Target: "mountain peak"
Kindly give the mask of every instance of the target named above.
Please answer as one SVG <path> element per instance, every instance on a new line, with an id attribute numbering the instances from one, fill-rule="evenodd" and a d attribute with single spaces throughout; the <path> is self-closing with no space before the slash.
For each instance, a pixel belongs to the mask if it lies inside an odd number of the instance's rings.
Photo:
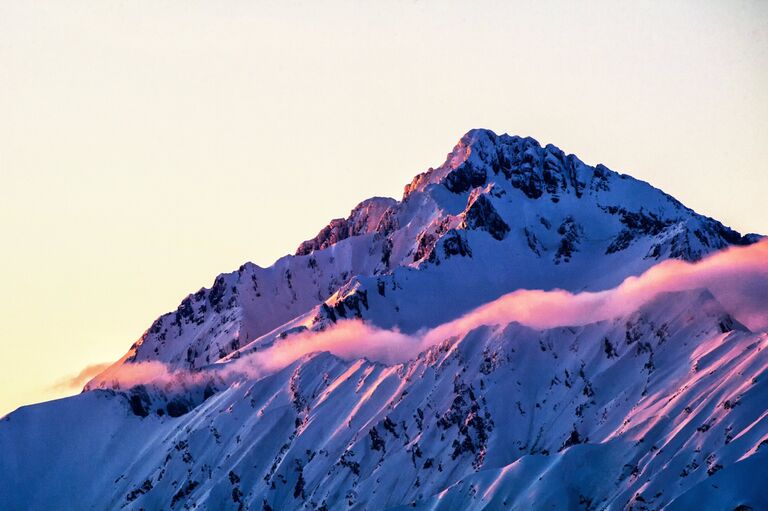
<path id="1" fill-rule="evenodd" d="M 442 184 L 455 193 L 463 193 L 474 187 L 484 185 L 487 180 L 506 180 L 525 192 L 530 198 L 537 198 L 542 195 L 544 187 L 551 192 L 575 179 L 575 168 L 587 167 L 573 155 L 567 155 L 555 145 L 547 144 L 544 148 L 535 138 L 504 134 L 498 135 L 490 129 L 475 128 L 469 131 L 460 138 L 442 165 L 417 175 L 405 189 L 404 199 L 415 191 L 424 191 L 430 184 Z M 603 166 L 598 170 L 598 174 L 611 173 Z M 579 193 L 579 185 L 571 183 Z"/>
<path id="2" fill-rule="evenodd" d="M 449 155 L 448 162 L 453 154 L 464 155 L 464 160 L 472 153 L 491 146 L 496 146 L 500 140 L 500 136 L 490 129 L 480 128 L 473 128 L 466 132 L 459 140 L 452 151 Z M 511 137 L 508 135 L 504 134 L 503 137 Z"/>

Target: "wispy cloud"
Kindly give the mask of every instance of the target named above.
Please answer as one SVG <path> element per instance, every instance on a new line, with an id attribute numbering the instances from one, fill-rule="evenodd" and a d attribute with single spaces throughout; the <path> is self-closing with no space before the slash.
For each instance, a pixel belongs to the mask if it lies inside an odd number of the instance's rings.
<path id="1" fill-rule="evenodd" d="M 660 293 L 700 289 L 708 289 L 736 319 L 755 331 L 768 330 L 768 239 L 753 245 L 720 251 L 697 263 L 672 260 L 662 262 L 638 277 L 630 277 L 616 288 L 598 292 L 584 292 L 575 294 L 565 291 L 517 290 L 445 324 L 410 335 L 394 330 L 381 329 L 357 320 L 341 321 L 332 328 L 317 332 L 307 331 L 287 337 L 273 346 L 217 367 L 216 375 L 226 380 L 241 378 L 259 378 L 283 368 L 309 353 L 327 351 L 345 359 L 367 358 L 387 363 L 404 362 L 429 347 L 451 337 L 460 336 L 482 325 L 505 324 L 515 321 L 536 328 L 583 325 L 632 313 Z M 212 376 L 207 371 L 190 373 L 171 369 L 159 362 L 146 362 L 137 364 L 116 364 L 89 387 L 118 385 L 123 388 L 150 382 L 164 385 L 178 383 L 198 383 Z M 105 368 L 104 364 L 89 367 L 68 381 L 81 384 Z"/>
<path id="2" fill-rule="evenodd" d="M 78 374 L 66 377 L 53 384 L 50 388 L 57 390 L 78 390 L 82 389 L 84 385 L 94 377 L 109 367 L 113 363 L 109 362 L 89 365 L 82 369 Z"/>

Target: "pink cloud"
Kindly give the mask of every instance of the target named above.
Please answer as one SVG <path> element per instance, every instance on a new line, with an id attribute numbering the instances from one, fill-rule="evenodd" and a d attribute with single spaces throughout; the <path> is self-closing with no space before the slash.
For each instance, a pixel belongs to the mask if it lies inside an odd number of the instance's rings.
<path id="1" fill-rule="evenodd" d="M 547 328 L 570 325 L 581 325 L 629 314 L 661 292 L 671 292 L 704 288 L 712 292 L 729 312 L 751 329 L 760 331 L 768 327 L 768 238 L 748 247 L 736 247 L 718 252 L 696 263 L 674 260 L 667 260 L 653 267 L 640 276 L 628 278 L 616 288 L 597 292 L 584 292 L 575 294 L 565 291 L 518 290 L 503 296 L 470 312 L 458 319 L 437 327 L 428 333 L 427 337 L 445 337 L 470 330 L 484 324 L 507 323 L 513 320 L 537 328 Z"/>
<path id="2" fill-rule="evenodd" d="M 307 331 L 287 337 L 271 347 L 219 366 L 218 376 L 228 380 L 244 377 L 259 378 L 278 370 L 309 353 L 327 351 L 345 359 L 366 358 L 387 363 L 397 363 L 413 358 L 421 351 L 452 336 L 460 336 L 481 325 L 504 324 L 516 321 L 535 328 L 582 325 L 631 313 L 660 293 L 702 288 L 708 289 L 736 319 L 755 331 L 768 329 L 768 239 L 746 247 L 738 247 L 718 252 L 697 263 L 672 260 L 662 262 L 638 277 L 630 277 L 617 287 L 609 290 L 574 294 L 566 291 L 517 290 L 443 325 L 411 335 L 394 330 L 385 330 L 354 320 L 343 321 L 324 331 L 318 332 Z M 202 373 L 171 371 L 162 363 L 123 364 L 118 362 L 88 385 L 118 383 L 123 388 L 142 383 L 170 384 L 210 377 Z"/>
<path id="3" fill-rule="evenodd" d="M 89 365 L 82 369 L 78 374 L 64 378 L 52 385 L 52 389 L 61 390 L 79 390 L 90 380 L 95 376 L 102 372 L 113 363 L 108 362 L 106 363 L 102 363 Z"/>

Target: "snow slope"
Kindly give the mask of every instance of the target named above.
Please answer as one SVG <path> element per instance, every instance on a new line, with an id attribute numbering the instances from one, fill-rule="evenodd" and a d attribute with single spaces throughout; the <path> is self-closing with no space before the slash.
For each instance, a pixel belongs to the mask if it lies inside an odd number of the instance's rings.
<path id="1" fill-rule="evenodd" d="M 610 288 L 668 258 L 694 260 L 726 246 L 749 244 L 758 238 L 754 235 L 743 236 L 714 220 L 698 215 L 655 187 L 600 166 L 592 167 L 550 145 L 542 148 L 534 139 L 495 134 L 488 130 L 472 130 L 462 137 L 443 165 L 419 175 L 406 187 L 402 201 L 374 197 L 359 204 L 346 219 L 335 219 L 314 238 L 301 244 L 295 256 L 286 256 L 267 269 L 248 263 L 232 273 L 219 275 L 210 289 L 202 289 L 184 299 L 176 311 L 159 317 L 134 346 L 127 361 L 159 360 L 175 367 L 198 368 L 218 361 L 248 343 L 304 314 L 311 316 L 305 326 L 331 323 L 342 317 L 363 317 L 382 327 L 397 326 L 407 332 L 438 324 L 515 289 L 565 289 L 574 291 Z"/>
<path id="2" fill-rule="evenodd" d="M 414 503 L 423 509 L 659 509 L 696 501 L 704 494 L 722 510 L 746 503 L 763 510 L 768 498 L 757 490 L 764 484 L 768 441 L 766 358 L 768 335 L 751 333 L 730 317 L 708 291 L 697 290 L 660 296 L 630 316 L 583 326 L 535 330 L 516 323 L 482 327 L 429 349 L 410 362 L 389 366 L 365 360 L 343 360 L 328 353 L 314 353 L 265 378 L 221 385 L 179 417 L 170 417 L 171 409 L 160 389 L 98 390 L 42 405 L 25 407 L 5 418 L 0 429 L 0 467 L 5 475 L 0 500 L 2 509 L 179 509 L 186 508 L 249 509 L 381 509 Z"/>
<path id="3" fill-rule="evenodd" d="M 95 378 L 79 396 L 21 408 L 0 421 L 0 509 L 633 509 L 768 509 L 768 433 L 767 332 L 742 325 L 738 308 L 727 308 L 715 289 L 696 288 L 649 294 L 638 307 L 606 319 L 535 328 L 504 317 L 464 330 L 452 329 L 455 319 L 516 289 L 603 291 L 668 259 L 698 260 L 727 247 L 753 244 L 759 236 L 744 236 L 690 210 L 650 185 L 599 166 L 592 167 L 550 145 L 542 148 L 535 140 L 474 130 L 466 134 L 441 166 L 419 175 L 406 188 L 402 200 L 370 198 L 267 269 L 249 263 L 184 299 L 177 311 L 161 316 L 114 366 Z M 768 284 L 767 260 L 757 272 L 734 273 L 758 307 L 768 315 L 763 284 Z M 343 333 L 357 351 L 294 349 Z M 375 335 L 401 350 L 392 357 L 363 356 Z M 447 332 L 414 356 L 400 348 L 427 332 Z"/>

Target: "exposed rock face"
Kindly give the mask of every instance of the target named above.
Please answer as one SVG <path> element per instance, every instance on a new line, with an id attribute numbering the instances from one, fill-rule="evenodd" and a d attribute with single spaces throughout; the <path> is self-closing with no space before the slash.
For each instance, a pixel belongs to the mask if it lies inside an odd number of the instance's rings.
<path id="1" fill-rule="evenodd" d="M 523 192 L 527 198 L 536 199 L 547 193 L 556 201 L 558 193 L 571 192 L 580 198 L 587 183 L 581 180 L 579 169 L 585 165 L 573 155 L 567 155 L 553 145 L 548 145 L 543 148 L 533 138 L 503 135 L 499 136 L 487 130 L 472 130 L 464 136 L 449 157 L 445 165 L 438 169 L 433 169 L 417 177 L 406 189 L 406 196 L 416 189 L 422 189 L 425 184 L 443 175 L 446 188 L 455 193 L 462 193 L 486 184 L 489 173 L 506 178 L 513 187 Z M 604 176 L 611 171 L 599 165 L 590 180 L 594 189 L 601 189 Z"/>
<path id="2" fill-rule="evenodd" d="M 480 193 L 476 193 L 470 196 L 468 207 L 464 213 L 464 219 L 459 228 L 468 229 L 477 229 L 487 231 L 491 236 L 497 240 L 502 240 L 510 230 L 510 229 L 495 209 L 487 195 Z"/>
<path id="3" fill-rule="evenodd" d="M 298 247 L 296 255 L 307 255 L 316 250 L 322 250 L 350 237 L 377 231 L 387 231 L 389 227 L 386 221 L 381 225 L 382 219 L 386 220 L 385 216 L 389 209 L 397 203 L 394 199 L 377 197 L 364 201 L 354 208 L 347 219 L 333 219 L 329 224 L 321 230 L 315 238 L 305 241 Z"/>
<path id="4" fill-rule="evenodd" d="M 567 216 L 556 232 L 562 236 L 554 258 L 556 264 L 563 262 L 569 262 L 574 252 L 577 251 L 577 246 L 583 233 L 583 228 L 577 224 L 572 216 Z"/>
<path id="5" fill-rule="evenodd" d="M 465 257 L 471 257 L 472 253 L 471 249 L 463 233 L 454 229 L 446 233 L 434 247 L 432 251 L 428 254 L 427 260 L 431 263 L 437 264 L 454 256 Z"/>
<path id="6" fill-rule="evenodd" d="M 606 250 L 607 255 L 627 248 L 634 240 L 649 235 L 654 236 L 661 233 L 674 222 L 671 220 L 663 220 L 659 218 L 652 212 L 645 212 L 642 208 L 637 212 L 631 212 L 619 207 L 613 206 L 605 209 L 611 214 L 618 215 L 622 224 L 625 226 L 611 243 Z"/>
<path id="7" fill-rule="evenodd" d="M 444 180 L 444 184 L 447 189 L 454 193 L 460 194 L 471 190 L 474 188 L 482 186 L 486 183 L 487 176 L 486 171 L 483 167 L 474 167 L 470 161 L 465 161 L 458 167 L 449 173 Z"/>
<path id="8" fill-rule="evenodd" d="M 328 247 L 351 236 L 350 231 L 349 222 L 345 219 L 333 219 L 327 226 L 323 228 L 317 236 L 311 240 L 303 242 L 298 248 L 296 252 L 297 255 L 307 255 L 316 250 L 320 250 Z"/>

